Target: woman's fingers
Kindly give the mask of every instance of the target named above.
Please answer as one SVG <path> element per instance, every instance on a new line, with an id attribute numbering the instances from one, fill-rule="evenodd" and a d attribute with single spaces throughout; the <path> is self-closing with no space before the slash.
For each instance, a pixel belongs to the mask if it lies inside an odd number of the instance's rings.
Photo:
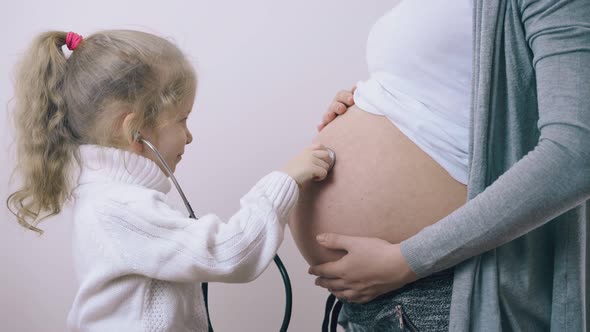
<path id="1" fill-rule="evenodd" d="M 351 284 L 344 279 L 336 278 L 324 278 L 320 277 L 315 280 L 316 285 L 326 289 L 331 293 L 335 295 L 338 299 L 354 303 L 365 303 L 370 301 L 377 297 L 379 293 L 369 287 L 366 287 L 361 284 Z"/>
<path id="2" fill-rule="evenodd" d="M 412 271 L 402 254 L 399 244 L 393 244 L 378 238 L 347 236 L 349 235 L 327 233 L 317 235 L 317 241 L 324 248 L 346 251 L 346 255 L 336 261 L 312 267 L 309 272 L 321 278 L 319 283 L 326 288 L 335 290 L 334 294 L 343 298 L 350 302 L 363 303 L 371 300 L 378 296 L 399 288 L 417 279 L 417 275 Z M 326 280 L 325 279 L 342 279 L 342 281 Z"/>
<path id="3" fill-rule="evenodd" d="M 364 303 L 368 302 L 374 298 L 368 295 L 365 295 L 361 292 L 355 290 L 349 289 L 345 289 L 347 290 L 336 290 L 332 292 L 331 293 L 335 295 L 338 299 L 348 302 L 355 303 Z"/>
<path id="4" fill-rule="evenodd" d="M 334 120 L 338 115 L 338 114 L 329 110 L 329 111 L 325 113 L 322 120 L 322 124 L 326 125 L 327 124 Z"/>
<path id="5" fill-rule="evenodd" d="M 326 248 L 330 249 L 350 251 L 360 239 L 361 241 L 364 239 L 363 237 L 349 236 L 341 234 L 329 233 L 324 233 L 317 235 L 316 239 L 320 245 Z M 344 257 L 343 257 L 335 262 L 340 262 Z"/>
<path id="6" fill-rule="evenodd" d="M 338 92 L 334 98 L 333 102 L 329 105 L 328 110 L 323 116 L 322 121 L 317 127 L 317 130 L 320 131 L 328 124 L 333 121 L 336 117 L 345 113 L 348 109 L 350 107 L 354 105 L 354 101 L 353 94 L 356 88 L 356 86 L 349 91 L 347 90 L 342 90 Z"/>
<path id="7" fill-rule="evenodd" d="M 329 110 L 328 111 L 336 116 L 336 115 L 340 115 L 344 114 L 349 106 L 344 104 L 340 102 L 334 102 L 329 106 Z"/>
<path id="8" fill-rule="evenodd" d="M 331 110 L 329 110 L 325 113 L 324 114 L 321 122 L 317 127 L 318 132 L 322 130 L 325 126 L 335 119 L 338 115 L 339 114 L 337 114 Z"/>
<path id="9" fill-rule="evenodd" d="M 330 262 L 310 267 L 308 273 L 319 277 L 330 278 L 334 279 L 335 278 L 340 278 L 341 276 L 339 264 L 340 260 L 336 261 Z"/>
<path id="10" fill-rule="evenodd" d="M 342 90 L 335 95 L 334 101 L 336 103 L 341 103 L 345 105 L 350 107 L 354 104 L 353 93 L 352 91 Z"/>
<path id="11" fill-rule="evenodd" d="M 318 277 L 315 281 L 315 285 L 328 289 L 331 292 L 338 291 L 342 291 L 351 288 L 349 284 L 344 279 L 336 278 L 330 278 Z"/>

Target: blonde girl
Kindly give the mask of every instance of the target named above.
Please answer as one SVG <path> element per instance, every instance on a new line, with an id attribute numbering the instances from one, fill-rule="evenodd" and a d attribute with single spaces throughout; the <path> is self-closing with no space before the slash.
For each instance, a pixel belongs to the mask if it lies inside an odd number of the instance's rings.
<path id="1" fill-rule="evenodd" d="M 211 213 L 195 221 L 171 206 L 166 195 L 172 186 L 156 158 L 136 137 L 137 132 L 154 144 L 174 171 L 192 137 L 186 121 L 193 107 L 197 82 L 194 70 L 180 50 L 167 40 L 139 31 L 114 30 L 98 32 L 85 38 L 73 33 L 53 31 L 39 35 L 26 52 L 18 68 L 15 88 L 18 168 L 22 176 L 22 185 L 7 201 L 18 222 L 27 229 L 39 232 L 38 221 L 69 209 L 73 221 L 73 253 L 79 288 L 68 316 L 67 326 L 70 331 L 201 331 L 208 329 L 200 282 L 247 282 L 254 279 L 268 266 L 280 245 L 288 215 L 298 198 L 299 188 L 312 180 L 321 180 L 326 177 L 331 160 L 328 150 L 320 145 L 308 147 L 280 170 L 266 175 L 241 199 L 241 208 L 226 223 Z M 68 58 L 61 49 L 64 45 L 73 51 Z"/>

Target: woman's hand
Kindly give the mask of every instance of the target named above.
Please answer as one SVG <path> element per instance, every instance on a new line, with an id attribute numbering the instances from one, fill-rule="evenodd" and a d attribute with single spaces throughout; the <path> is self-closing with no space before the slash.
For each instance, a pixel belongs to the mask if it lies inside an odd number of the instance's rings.
<path id="1" fill-rule="evenodd" d="M 354 104 L 353 94 L 356 88 L 355 85 L 350 91 L 346 90 L 339 91 L 323 116 L 322 121 L 317 127 L 318 132 L 322 130 L 325 126 L 335 119 L 339 115 L 341 115 L 345 113 L 349 107 L 353 106 Z"/>
<path id="2" fill-rule="evenodd" d="M 327 289 L 338 298 L 349 302 L 366 303 L 381 295 L 397 289 L 418 278 L 408 265 L 401 253 L 399 244 L 393 244 L 377 238 L 357 237 L 334 234 L 319 234 L 316 240 L 325 248 L 347 251 L 346 255 L 339 260 L 311 267 L 309 273 L 318 276 L 315 284 Z"/>

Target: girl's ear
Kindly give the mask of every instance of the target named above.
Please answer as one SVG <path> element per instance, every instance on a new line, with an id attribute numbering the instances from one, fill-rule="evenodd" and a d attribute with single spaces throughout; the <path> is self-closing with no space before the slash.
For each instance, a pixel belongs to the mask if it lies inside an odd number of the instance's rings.
<path id="1" fill-rule="evenodd" d="M 122 129 L 126 139 L 129 145 L 129 150 L 133 152 L 141 155 L 143 152 L 143 146 L 142 142 L 138 139 L 140 134 L 139 132 L 133 133 L 131 131 L 131 124 L 137 114 L 131 112 L 124 116 L 122 125 Z"/>

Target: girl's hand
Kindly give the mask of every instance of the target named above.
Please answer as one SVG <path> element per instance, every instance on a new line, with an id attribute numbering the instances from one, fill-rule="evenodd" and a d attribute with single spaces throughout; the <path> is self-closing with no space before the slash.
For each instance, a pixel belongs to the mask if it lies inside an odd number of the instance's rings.
<path id="1" fill-rule="evenodd" d="M 284 166 L 281 170 L 292 177 L 301 188 L 303 186 L 311 180 L 318 181 L 325 179 L 329 171 L 332 159 L 328 150 L 326 147 L 320 144 L 314 144 L 304 150 L 292 160 Z"/>
<path id="2" fill-rule="evenodd" d="M 397 289 L 418 278 L 408 265 L 401 253 L 399 244 L 393 244 L 377 238 L 357 237 L 334 234 L 321 234 L 317 236 L 319 244 L 330 249 L 343 250 L 348 253 L 339 260 L 311 267 L 309 273 L 318 276 L 315 284 L 327 289 L 338 298 L 349 302 L 366 303 L 381 295 Z"/>
<path id="3" fill-rule="evenodd" d="M 325 126 L 335 119 L 338 115 L 342 115 L 347 111 L 349 107 L 353 106 L 354 104 L 353 94 L 356 89 L 356 86 L 349 91 L 345 90 L 339 91 L 323 116 L 322 121 L 317 127 L 318 132 L 322 130 Z"/>

